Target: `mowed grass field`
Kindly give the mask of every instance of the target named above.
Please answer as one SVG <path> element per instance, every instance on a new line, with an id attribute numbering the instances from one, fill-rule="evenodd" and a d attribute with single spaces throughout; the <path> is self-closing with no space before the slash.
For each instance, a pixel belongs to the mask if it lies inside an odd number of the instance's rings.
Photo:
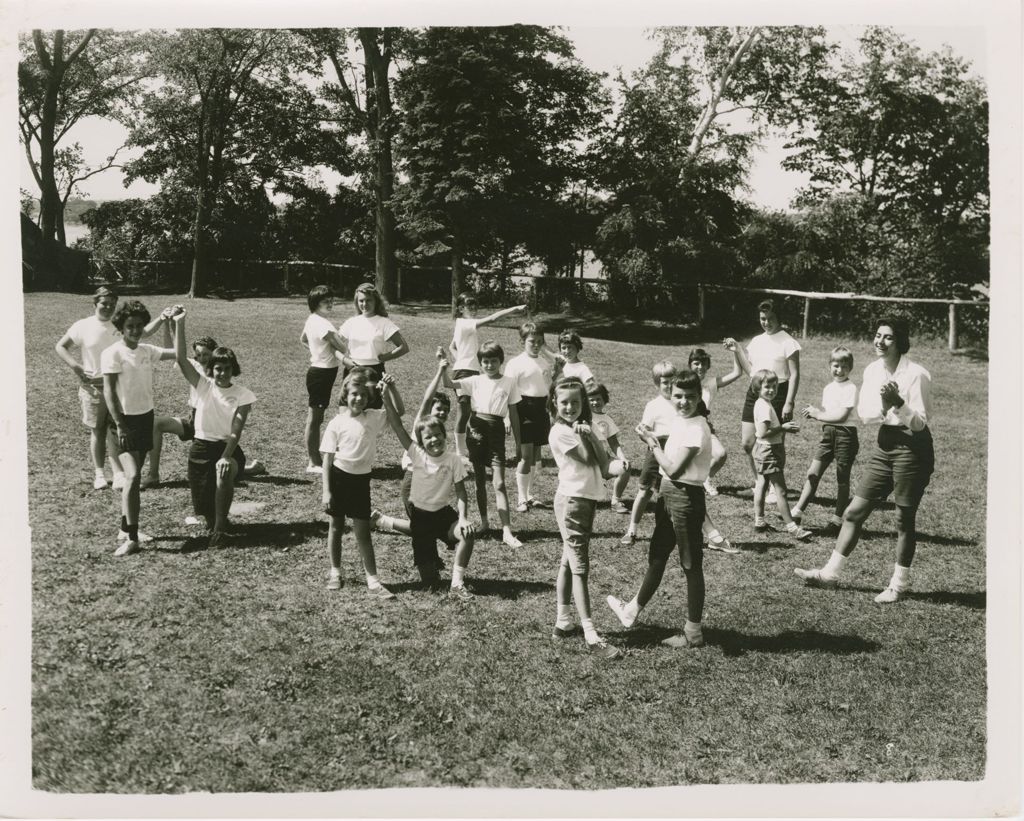
<path id="1" fill-rule="evenodd" d="M 824 536 L 797 546 L 781 535 L 753 533 L 750 477 L 739 448 L 740 382 L 720 392 L 712 420 L 731 454 L 709 509 L 741 554 L 706 553 L 705 648 L 675 652 L 658 644 L 684 622 L 685 583 L 674 562 L 641 627 L 625 632 L 603 602 L 607 594 L 632 597 L 643 573 L 653 516 L 646 515 L 635 547 L 620 547 L 627 518 L 600 508 L 591 547 L 591 591 L 598 630 L 627 653 L 615 663 L 595 659 L 578 640 L 553 645 L 554 587 L 560 544 L 552 511 L 512 515 L 525 547 L 512 551 L 492 537 L 479 541 L 468 574 L 477 599 L 465 605 L 419 588 L 408 540 L 395 535 L 374 535 L 381 578 L 399 597 L 383 603 L 369 599 L 351 534 L 344 537 L 344 589 L 327 592 L 326 518 L 321 514 L 319 478 L 304 475 L 305 351 L 297 339 L 308 312 L 303 298 L 189 302 L 188 336 L 208 335 L 236 349 L 244 382 L 259 396 L 241 444 L 270 470 L 236 492 L 238 534 L 225 548 L 208 550 L 182 520 L 190 510 L 183 443 L 167 438 L 161 488 L 143 492 L 141 525 L 157 539 L 129 559 L 113 558 L 119 513 L 117 492 L 94 491 L 73 376 L 56 358 L 52 345 L 72 323 L 92 310 L 88 297 L 61 294 L 25 295 L 30 513 L 33 575 L 33 784 L 39 791 L 149 793 L 328 790 L 414 786 L 490 786 L 594 789 L 714 783 L 964 780 L 982 779 L 985 765 L 985 526 L 987 365 L 917 340 L 910 356 L 933 373 L 937 470 L 918 515 L 920 538 L 910 597 L 893 607 L 872 603 L 893 570 L 894 511 L 875 512 L 838 591 L 806 590 L 791 569 L 822 565 L 834 545 Z M 626 450 L 639 461 L 642 446 L 630 431 L 654 391 L 649 366 L 667 356 L 682 365 L 694 344 L 709 348 L 716 374 L 729 368 L 720 340 L 692 331 L 651 333 L 648 345 L 639 326 L 610 340 L 585 336 L 583 358 L 612 393 L 608 411 L 624 430 Z M 397 306 L 392 312 L 413 352 L 390 365 L 412 415 L 434 366 L 433 349 L 450 341 L 452 320 L 440 309 Z M 820 401 L 830 349 L 841 340 L 855 351 L 855 380 L 872 357 L 868 333 L 861 338 L 805 340 L 799 406 Z M 400 446 L 389 431 L 380 441 L 372 491 L 375 506 L 399 513 Z M 816 422 L 788 438 L 787 479 L 794 497 L 819 436 Z M 155 375 L 158 413 L 184 415 L 188 385 L 168 362 Z M 538 498 L 551 499 L 557 476 L 549 456 L 535 486 Z M 482 332 L 517 353 L 519 340 L 511 324 Z M 729 332 L 745 341 L 758 330 L 755 317 L 738 317 Z M 812 505 L 804 524 L 823 528 L 829 509 Z M 184 298 L 142 297 L 152 312 Z M 835 499 L 834 470 L 820 486 L 824 502 Z M 336 323 L 352 314 L 349 303 L 338 301 Z M 865 435 L 861 463 L 873 444 Z"/>

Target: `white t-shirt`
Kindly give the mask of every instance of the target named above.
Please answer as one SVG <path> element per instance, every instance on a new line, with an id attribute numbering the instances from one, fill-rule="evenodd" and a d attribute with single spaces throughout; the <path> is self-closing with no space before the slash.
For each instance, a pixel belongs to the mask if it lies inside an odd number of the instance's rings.
<path id="1" fill-rule="evenodd" d="M 709 475 L 711 460 L 711 433 L 705 417 L 699 414 L 692 417 L 683 417 L 678 415 L 672 424 L 668 439 L 663 450 L 669 460 L 674 461 L 680 458 L 682 450 L 686 448 L 699 448 L 698 452 L 691 460 L 681 475 L 677 476 L 674 481 L 697 486 L 703 485 Z M 661 475 L 671 479 L 662 467 Z"/>
<path id="2" fill-rule="evenodd" d="M 121 335 L 110 321 L 103 322 L 94 315 L 74 322 L 66 334 L 74 345 L 80 349 L 83 369 L 87 377 L 94 379 L 101 377 L 101 355 L 103 351 L 121 339 Z"/>
<path id="3" fill-rule="evenodd" d="M 509 405 L 518 403 L 522 399 L 515 381 L 506 375 L 493 379 L 484 374 L 479 374 L 454 381 L 456 386 L 464 393 L 471 397 L 471 409 L 476 412 L 499 416 L 506 416 Z"/>
<path id="4" fill-rule="evenodd" d="M 386 423 L 386 411 L 382 409 L 368 409 L 354 417 L 346 406 L 341 406 L 337 415 L 328 424 L 321 439 L 320 452 L 333 454 L 333 465 L 350 474 L 368 474 L 371 470 L 375 455 L 378 435 Z"/>
<path id="5" fill-rule="evenodd" d="M 607 442 L 610 437 L 619 434 L 619 428 L 610 416 L 605 413 L 595 414 L 592 417 L 591 426 L 596 436 L 602 441 Z"/>
<path id="6" fill-rule="evenodd" d="M 546 397 L 550 389 L 553 372 L 553 364 L 550 360 L 540 356 L 532 357 L 524 351 L 511 359 L 505 366 L 504 375 L 515 380 L 521 396 L 538 397 Z"/>
<path id="7" fill-rule="evenodd" d="M 411 462 L 412 478 L 410 496 L 410 502 L 418 509 L 428 511 L 439 510 L 449 504 L 454 493 L 454 485 L 465 478 L 465 468 L 457 453 L 447 450 L 438 457 L 431 456 L 422 446 L 414 442 L 406 453 Z"/>
<path id="8" fill-rule="evenodd" d="M 161 349 L 155 346 L 140 342 L 135 349 L 131 349 L 120 339 L 101 353 L 101 366 L 103 374 L 119 374 L 117 382 L 116 391 L 123 413 L 127 415 L 138 415 L 146 413 L 154 409 L 153 394 L 153 368 L 161 359 Z"/>
<path id="9" fill-rule="evenodd" d="M 310 366 L 317 368 L 337 368 L 338 364 L 334 347 L 327 341 L 326 336 L 335 330 L 333 324 L 326 318 L 314 312 L 309 315 L 304 326 L 304 332 L 310 352 Z"/>
<path id="10" fill-rule="evenodd" d="M 476 355 L 479 347 L 477 328 L 478 320 L 471 318 L 460 318 L 455 319 L 455 327 L 453 337 L 453 346 L 457 354 L 451 370 L 467 370 L 480 371 L 480 365 Z"/>
<path id="11" fill-rule="evenodd" d="M 832 381 L 825 386 L 822 392 L 822 409 L 828 413 L 855 408 L 857 404 L 857 387 L 850 379 L 840 382 Z M 845 426 L 856 426 L 857 418 L 855 413 L 849 412 L 844 422 L 838 424 Z"/>
<path id="12" fill-rule="evenodd" d="M 920 365 L 902 355 L 895 371 L 891 375 L 887 373 L 884 362 L 880 359 L 870 363 L 864 369 L 858 407 L 858 412 L 863 422 L 871 424 L 877 423 L 893 426 L 904 426 L 913 431 L 919 431 L 930 425 L 932 418 L 930 373 Z M 881 386 L 891 380 L 896 382 L 900 396 L 905 402 L 899 409 L 891 408 L 883 415 L 880 393 Z"/>
<path id="13" fill-rule="evenodd" d="M 707 374 L 701 384 L 702 385 L 701 392 L 704 403 L 710 413 L 712 404 L 716 398 L 719 389 L 717 376 L 711 374 Z"/>
<path id="14" fill-rule="evenodd" d="M 593 374 L 587 365 L 580 360 L 575 363 L 571 363 L 567 362 L 563 363 L 561 374 L 562 376 L 578 378 L 585 386 L 595 381 Z"/>
<path id="15" fill-rule="evenodd" d="M 361 314 L 350 318 L 339 327 L 338 332 L 347 341 L 349 348 L 349 356 L 359 365 L 375 365 L 380 363 L 379 355 L 393 348 L 388 339 L 401 330 L 390 318 L 378 315 L 368 317 Z"/>
<path id="16" fill-rule="evenodd" d="M 778 427 L 780 423 L 777 415 L 771 404 L 759 396 L 754 404 L 753 413 L 755 425 L 759 422 L 768 422 L 770 427 Z M 784 440 L 784 436 L 781 431 L 767 437 L 757 436 L 755 440 L 769 444 L 781 444 Z"/>
<path id="17" fill-rule="evenodd" d="M 596 461 L 586 464 L 568 455 L 569 451 L 582 445 L 580 438 L 571 427 L 561 422 L 557 422 L 551 425 L 548 441 L 552 454 L 558 468 L 558 480 L 557 492 L 563 496 L 585 498 L 599 501 L 604 498 L 604 488 L 599 466 Z"/>
<path id="18" fill-rule="evenodd" d="M 188 403 L 189 407 L 195 409 L 197 406 L 197 396 L 196 387 L 189 384 L 189 394 Z M 200 380 L 206 377 L 205 370 L 199 361 L 190 358 L 189 361 L 200 376 Z M 181 370 L 179 366 L 175 364 L 176 369 Z"/>
<path id="19" fill-rule="evenodd" d="M 801 349 L 799 343 L 785 331 L 779 330 L 773 334 L 763 333 L 753 338 L 747 348 L 747 354 L 751 367 L 751 375 L 761 369 L 774 371 L 780 381 L 789 381 L 790 375 L 788 357 Z"/>
<path id="20" fill-rule="evenodd" d="M 227 388 L 219 388 L 211 377 L 202 376 L 195 386 L 196 399 L 195 432 L 196 439 L 208 441 L 226 441 L 230 435 L 232 421 L 236 410 L 239 406 L 250 405 L 256 402 L 256 396 L 247 388 L 236 383 Z"/>
<path id="21" fill-rule="evenodd" d="M 646 404 L 641 420 L 642 424 L 652 428 L 656 437 L 668 436 L 671 425 L 679 414 L 677 410 L 668 399 L 660 394 Z"/>

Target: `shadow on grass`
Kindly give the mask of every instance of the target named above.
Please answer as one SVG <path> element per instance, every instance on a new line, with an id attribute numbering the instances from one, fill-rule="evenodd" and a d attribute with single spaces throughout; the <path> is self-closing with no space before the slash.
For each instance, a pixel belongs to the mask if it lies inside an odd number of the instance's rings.
<path id="1" fill-rule="evenodd" d="M 839 655 L 845 655 L 878 651 L 882 647 L 878 643 L 855 635 L 826 633 L 816 630 L 786 631 L 773 635 L 750 634 L 728 629 L 708 628 L 704 631 L 706 645 L 720 647 L 726 657 L 740 656 L 750 653 L 784 653 L 817 652 Z M 623 647 L 640 649 L 659 646 L 662 640 L 678 632 L 678 628 L 672 629 L 654 625 L 644 625 L 627 633 L 614 634 L 615 642 Z"/>
<path id="2" fill-rule="evenodd" d="M 277 486 L 304 485 L 315 483 L 318 484 L 322 481 L 319 475 L 310 475 L 306 478 L 298 478 L 274 475 L 270 474 L 261 474 L 254 476 L 245 476 L 242 482 L 252 484 L 265 484 Z M 236 488 L 240 484 L 236 482 Z"/>
<path id="3" fill-rule="evenodd" d="M 942 605 L 951 605 L 976 610 L 985 610 L 987 603 L 987 591 L 965 591 L 961 592 L 947 591 L 921 591 L 909 590 L 904 595 L 904 600 L 919 601 Z M 843 589 L 875 595 L 880 591 L 878 587 L 842 585 Z"/>
<path id="4" fill-rule="evenodd" d="M 976 361 L 989 362 L 988 351 L 980 348 L 968 347 L 969 348 L 959 349 L 951 352 L 953 356 L 961 356 Z"/>
<path id="5" fill-rule="evenodd" d="M 761 541 L 742 541 L 732 540 L 732 545 L 736 548 L 744 552 L 750 552 L 760 554 L 764 554 L 773 549 L 779 549 L 788 550 L 792 549 L 793 545 L 792 541 L 769 540 Z M 709 552 L 705 546 L 705 555 Z"/>
<path id="6" fill-rule="evenodd" d="M 404 472 L 400 464 L 391 464 L 375 467 L 371 471 L 371 478 L 375 480 L 400 480 L 404 477 Z"/>
<path id="7" fill-rule="evenodd" d="M 947 546 L 975 547 L 979 546 L 978 540 L 970 540 L 961 538 L 937 535 L 918 532 L 917 537 L 918 544 L 922 543 Z"/>
<path id="8" fill-rule="evenodd" d="M 267 547 L 278 548 L 301 544 L 311 539 L 325 539 L 329 528 L 326 521 L 284 523 L 280 522 L 268 522 L 234 523 L 228 537 L 214 550 L 245 549 Z M 186 554 L 209 550 L 209 535 L 205 534 L 188 536 L 181 541 L 179 549 L 171 552 Z M 161 539 L 165 543 L 173 543 L 176 539 Z"/>
<path id="9" fill-rule="evenodd" d="M 179 479 L 177 480 L 161 480 L 156 486 L 152 485 L 145 487 L 140 487 L 141 491 L 146 493 L 153 492 L 164 489 L 176 489 L 189 487 L 188 479 Z"/>
<path id="10" fill-rule="evenodd" d="M 650 321 L 635 322 L 615 317 L 594 316 L 584 317 L 560 316 L 543 322 L 551 331 L 572 328 L 584 337 L 637 344 L 646 344 L 691 346 L 706 340 L 706 334 L 698 327 L 654 323 Z"/>

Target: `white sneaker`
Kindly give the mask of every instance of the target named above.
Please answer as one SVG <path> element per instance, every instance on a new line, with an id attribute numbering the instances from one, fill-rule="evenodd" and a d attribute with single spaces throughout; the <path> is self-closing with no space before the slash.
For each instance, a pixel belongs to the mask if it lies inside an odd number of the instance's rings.
<path id="1" fill-rule="evenodd" d="M 104 489 L 108 487 L 108 482 L 102 474 L 96 474 L 93 483 L 93 488 L 97 490 Z"/>
<path id="2" fill-rule="evenodd" d="M 142 543 L 153 542 L 154 537 L 141 531 L 139 531 L 137 535 L 138 537 L 137 541 Z M 117 537 L 117 541 L 128 541 L 130 535 L 125 531 L 119 530 Z"/>
<path id="3" fill-rule="evenodd" d="M 822 570 L 817 568 L 808 570 L 799 568 L 795 568 L 794 573 L 797 577 L 803 580 L 807 586 L 829 589 L 835 589 L 838 585 L 838 580 L 834 577 L 826 577 L 822 575 Z"/>
<path id="4" fill-rule="evenodd" d="M 719 534 L 713 537 L 709 537 L 708 544 L 708 549 L 730 554 L 738 554 L 742 551 L 732 546 L 728 539 Z"/>
<path id="5" fill-rule="evenodd" d="M 626 611 L 626 607 L 621 600 L 616 597 L 609 595 L 606 600 L 609 607 L 610 607 L 624 627 L 631 627 L 636 623 L 637 616 L 632 616 Z"/>
<path id="6" fill-rule="evenodd" d="M 139 552 L 140 548 L 139 542 L 128 540 L 118 546 L 114 553 L 114 557 L 124 557 Z"/>
<path id="7" fill-rule="evenodd" d="M 523 545 L 522 541 L 517 538 L 512 532 L 507 530 L 503 532 L 502 542 L 507 546 L 513 548 L 521 548 Z"/>
<path id="8" fill-rule="evenodd" d="M 875 597 L 874 601 L 877 603 L 895 603 L 901 600 L 904 596 L 904 592 L 891 587 L 888 587 Z"/>
<path id="9" fill-rule="evenodd" d="M 704 483 L 704 488 L 705 492 L 708 497 L 714 497 L 720 494 L 717 488 L 711 480 L 712 479 L 707 479 Z"/>
<path id="10" fill-rule="evenodd" d="M 197 516 L 192 515 L 187 515 L 184 520 L 185 525 L 192 526 L 197 526 L 205 523 Z"/>
<path id="11" fill-rule="evenodd" d="M 515 509 L 517 513 L 527 513 L 529 509 L 529 504 L 525 501 L 521 501 L 517 504 Z"/>
<path id="12" fill-rule="evenodd" d="M 119 473 L 114 475 L 111 483 L 111 487 L 116 490 L 120 490 L 125 487 L 126 481 L 125 477 L 123 473 Z"/>
<path id="13" fill-rule="evenodd" d="M 305 472 L 306 474 L 321 475 L 323 472 L 323 467 L 316 465 L 307 465 Z"/>

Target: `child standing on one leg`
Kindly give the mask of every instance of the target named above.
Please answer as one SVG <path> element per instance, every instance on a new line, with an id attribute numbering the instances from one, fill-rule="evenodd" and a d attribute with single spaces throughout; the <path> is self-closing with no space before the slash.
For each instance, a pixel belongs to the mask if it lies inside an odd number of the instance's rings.
<path id="1" fill-rule="evenodd" d="M 439 581 L 437 570 L 439 562 L 436 543 L 439 539 L 455 550 L 455 560 L 452 570 L 450 596 L 465 602 L 474 596 L 465 586 L 465 575 L 473 549 L 474 533 L 467 517 L 467 499 L 464 481 L 465 473 L 461 457 L 446 448 L 446 433 L 443 421 L 429 415 L 419 417 L 414 424 L 416 442 L 412 440 L 402 423 L 400 414 L 392 401 L 394 378 L 386 374 L 382 379 L 384 403 L 390 425 L 410 458 L 412 475 L 409 502 L 409 524 L 411 532 L 414 560 L 424 584 L 431 586 Z M 450 503 L 453 492 L 456 498 L 457 514 Z"/>
<path id="2" fill-rule="evenodd" d="M 524 304 L 497 311 L 485 317 L 477 318 L 478 303 L 475 296 L 469 293 L 462 293 L 457 297 L 456 306 L 457 315 L 452 341 L 449 347 L 452 357 L 452 378 L 456 380 L 480 374 L 480 365 L 477 359 L 477 353 L 479 346 L 478 329 L 519 313 L 525 313 L 528 307 Z M 466 431 L 471 412 L 469 397 L 465 395 L 458 395 L 459 406 L 456 419 L 455 436 L 456 451 L 459 455 L 468 459 L 468 452 L 466 442 Z"/>
<path id="3" fill-rule="evenodd" d="M 320 447 L 324 467 L 322 482 L 322 500 L 325 512 L 330 516 L 328 544 L 331 565 L 327 588 L 333 590 L 341 589 L 341 548 L 345 517 L 350 518 L 366 576 L 368 592 L 377 599 L 391 599 L 395 596 L 379 581 L 370 530 L 370 476 L 379 434 L 386 422 L 386 412 L 381 409 L 369 409 L 372 389 L 363 373 L 352 373 L 344 379 L 341 390 L 339 412 L 327 425 Z"/>
<path id="4" fill-rule="evenodd" d="M 622 470 L 622 463 L 609 465 L 606 449 L 590 427 L 591 411 L 583 382 L 574 377 L 561 377 L 552 387 L 549 400 L 552 423 L 549 435 L 549 446 L 559 471 L 558 487 L 554 501 L 554 511 L 563 543 L 563 549 L 556 581 L 557 613 L 552 638 L 563 639 L 575 634 L 571 608 L 574 600 L 588 649 L 607 659 L 617 658 L 622 653 L 600 637 L 593 625 L 588 585 L 589 567 L 589 546 L 597 502 L 603 493 L 603 479 Z"/>
<path id="5" fill-rule="evenodd" d="M 330 405 L 332 389 L 338 374 L 338 355 L 347 352 L 347 346 L 327 317 L 334 306 L 334 295 L 329 287 L 321 285 L 313 288 L 310 292 L 307 300 L 310 313 L 300 337 L 301 342 L 308 347 L 310 354 L 310 364 L 306 374 L 306 384 L 308 396 L 308 410 L 304 433 L 308 458 L 306 473 L 314 474 L 323 473 L 320 452 L 318 448 L 325 409 Z"/>
<path id="6" fill-rule="evenodd" d="M 701 411 L 701 394 L 700 379 L 693 371 L 682 371 L 673 378 L 670 398 L 678 411 L 664 446 L 647 426 L 640 424 L 637 433 L 646 441 L 659 465 L 661 479 L 660 494 L 655 511 L 655 527 L 650 541 L 648 567 L 638 592 L 634 598 L 625 604 L 614 596 L 607 596 L 608 604 L 625 627 L 632 627 L 659 587 L 672 552 L 678 545 L 680 562 L 686 578 L 687 596 L 687 617 L 683 632 L 665 639 L 662 643 L 675 648 L 703 646 L 702 618 L 705 595 L 701 530 L 706 504 L 703 484 L 709 473 L 711 458 L 710 429 Z"/>
<path id="7" fill-rule="evenodd" d="M 104 378 L 104 395 L 108 411 L 117 429 L 118 443 L 121 452 L 119 457 L 125 478 L 121 501 L 122 516 L 118 537 L 123 542 L 115 551 L 114 556 L 125 556 L 139 551 L 141 541 L 152 540 L 139 532 L 140 492 L 141 473 L 147 453 L 152 449 L 154 412 L 153 389 L 153 367 L 156 362 L 175 358 L 175 351 L 142 343 L 141 339 L 150 320 L 150 313 L 140 301 L 131 300 L 122 304 L 112 318 L 112 323 L 122 334 L 122 339 L 107 348 L 101 354 L 101 368 Z M 167 307 L 159 318 L 167 322 L 173 309 Z"/>
<path id="8" fill-rule="evenodd" d="M 534 465 L 540 465 L 541 447 L 547 443 L 550 424 L 547 407 L 547 402 L 555 368 L 554 357 L 545 345 L 544 335 L 532 321 L 521 324 L 519 332 L 525 350 L 511 359 L 504 369 L 505 375 L 515 380 L 520 396 L 518 410 L 521 437 L 520 460 L 515 473 L 518 495 L 517 512 L 524 513 L 531 507 L 544 508 L 548 506 L 533 497 Z"/>
<path id="9" fill-rule="evenodd" d="M 609 509 L 616 513 L 625 514 L 630 512 L 630 508 L 626 507 L 622 501 L 622 494 L 629 481 L 629 464 L 619 439 L 619 429 L 613 419 L 605 411 L 605 407 L 609 400 L 608 390 L 603 383 L 598 383 L 592 390 L 588 390 L 587 398 L 592 412 L 592 421 L 591 426 L 596 436 L 605 446 L 610 459 L 617 459 L 623 463 L 623 471 L 614 480 Z"/>
<path id="10" fill-rule="evenodd" d="M 230 348 L 220 347 L 212 351 L 204 374 L 199 372 L 187 357 L 185 345 L 185 310 L 179 308 L 173 318 L 177 325 L 175 347 L 178 366 L 195 394 L 194 435 L 189 455 L 188 474 L 194 510 L 204 517 L 210 530 L 210 547 L 217 546 L 225 539 L 235 482 L 245 465 L 245 456 L 238 442 L 256 396 L 249 389 L 231 381 L 241 373 L 236 356 Z"/>
<path id="11" fill-rule="evenodd" d="M 859 450 L 858 430 L 853 421 L 852 412 L 857 404 L 857 386 L 848 378 L 853 366 L 853 353 L 843 345 L 833 349 L 830 356 L 830 369 L 832 380 L 822 391 L 822 408 L 807 406 L 802 415 L 822 422 L 822 437 L 816 454 L 810 465 L 800 498 L 790 512 L 794 520 L 800 523 L 807 506 L 813 499 L 823 474 L 834 459 L 836 465 L 837 496 L 835 508 L 826 531 L 831 536 L 837 535 L 842 524 L 842 516 L 850 500 L 850 481 L 852 465 Z"/>
<path id="12" fill-rule="evenodd" d="M 664 360 L 654 364 L 652 371 L 653 382 L 658 388 L 658 395 L 649 401 L 645 407 L 641 422 L 644 427 L 652 429 L 654 437 L 664 444 L 670 427 L 678 413 L 670 400 L 672 380 L 678 371 L 670 360 Z M 639 490 L 633 505 L 627 531 L 621 540 L 622 545 L 632 545 L 636 538 L 638 524 L 653 494 L 659 479 L 659 465 L 649 449 L 641 466 Z"/>
<path id="13" fill-rule="evenodd" d="M 759 394 L 753 409 L 755 432 L 755 441 L 752 454 L 757 475 L 754 492 L 754 529 L 760 533 L 772 529 L 763 516 L 767 485 L 771 485 L 775 490 L 779 513 L 785 524 L 787 532 L 795 539 L 804 540 L 811 538 L 811 532 L 800 527 L 791 517 L 786 496 L 787 491 L 784 478 L 785 454 L 784 436 L 788 432 L 799 432 L 799 426 L 794 422 L 781 423 L 772 404 L 778 389 L 778 378 L 773 371 L 762 369 L 753 374 L 751 385 Z"/>
<path id="14" fill-rule="evenodd" d="M 522 542 L 512 533 L 505 477 L 505 437 L 504 416 L 508 414 L 517 452 L 521 441 L 517 408 L 520 398 L 515 380 L 503 375 L 501 370 L 504 359 L 503 347 L 492 341 L 484 342 L 478 351 L 478 359 L 484 373 L 453 381 L 445 371 L 443 377 L 448 388 L 456 388 L 470 396 L 472 413 L 467 430 L 467 442 L 470 458 L 473 463 L 477 502 L 481 520 L 481 531 L 489 530 L 487 507 L 486 465 L 491 464 L 496 507 L 501 525 L 503 543 L 512 548 L 522 547 Z"/>

